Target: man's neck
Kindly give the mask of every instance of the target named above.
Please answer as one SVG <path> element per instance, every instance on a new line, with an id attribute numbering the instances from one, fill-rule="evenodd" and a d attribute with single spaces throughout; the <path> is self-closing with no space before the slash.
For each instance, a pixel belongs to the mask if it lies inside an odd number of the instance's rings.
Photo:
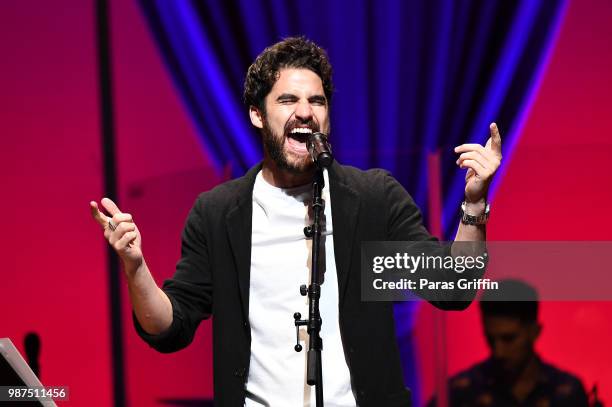
<path id="1" fill-rule="evenodd" d="M 312 182 L 314 171 L 314 169 L 299 173 L 295 173 L 279 168 L 273 160 L 266 158 L 264 158 L 262 170 L 262 175 L 265 181 L 271 185 L 280 188 L 291 188 L 303 185 Z"/>

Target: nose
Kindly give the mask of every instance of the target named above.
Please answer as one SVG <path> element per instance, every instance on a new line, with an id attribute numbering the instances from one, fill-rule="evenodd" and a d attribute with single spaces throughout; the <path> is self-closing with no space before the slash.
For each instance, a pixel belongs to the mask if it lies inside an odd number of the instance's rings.
<path id="1" fill-rule="evenodd" d="M 311 104 L 307 101 L 299 101 L 296 106 L 295 115 L 297 120 L 299 120 L 303 122 L 306 122 L 311 120 L 313 116 L 313 112 Z"/>

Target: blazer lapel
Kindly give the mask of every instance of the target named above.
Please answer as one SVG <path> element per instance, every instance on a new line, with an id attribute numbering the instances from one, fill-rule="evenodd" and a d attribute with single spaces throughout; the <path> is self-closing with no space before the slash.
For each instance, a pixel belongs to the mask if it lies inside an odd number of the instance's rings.
<path id="1" fill-rule="evenodd" d="M 329 173 L 330 191 L 332 203 L 332 214 L 335 258 L 338 277 L 339 301 L 341 305 L 345 297 L 344 293 L 348 284 L 350 263 L 354 244 L 355 230 L 358 220 L 358 213 L 361 202 L 359 196 L 356 191 L 346 184 L 342 175 L 342 168 L 335 162 L 330 169 Z"/>
<path id="2" fill-rule="evenodd" d="M 226 221 L 227 231 L 232 253 L 239 287 L 242 308 L 246 320 L 248 321 L 250 277 L 250 273 L 252 222 L 252 195 L 255 178 L 261 167 L 261 163 L 250 169 L 245 176 L 240 179 L 235 190 L 235 199 L 233 202 L 233 206 L 228 212 L 226 216 Z"/>

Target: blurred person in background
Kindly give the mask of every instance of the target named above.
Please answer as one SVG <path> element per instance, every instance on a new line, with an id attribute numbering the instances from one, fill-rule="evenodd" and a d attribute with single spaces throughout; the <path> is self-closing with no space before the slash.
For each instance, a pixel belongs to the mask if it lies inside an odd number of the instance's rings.
<path id="1" fill-rule="evenodd" d="M 499 290 L 484 290 L 479 303 L 484 334 L 490 351 L 490 357 L 451 377 L 448 382 L 449 406 L 454 407 L 588 407 L 588 399 L 581 381 L 575 376 L 543 361 L 535 350 L 535 345 L 543 327 L 538 318 L 538 294 L 534 288 L 523 282 L 515 280 L 499 280 Z M 435 400 L 431 400 L 427 406 L 435 407 Z"/>

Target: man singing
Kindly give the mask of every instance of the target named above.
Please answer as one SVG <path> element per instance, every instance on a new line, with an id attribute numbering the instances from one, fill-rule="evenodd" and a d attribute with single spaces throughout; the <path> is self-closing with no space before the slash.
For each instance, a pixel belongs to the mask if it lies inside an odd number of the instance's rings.
<path id="1" fill-rule="evenodd" d="M 295 353 L 294 311 L 308 315 L 308 300 L 299 294 L 299 285 L 309 283 L 311 241 L 302 230 L 312 222 L 310 210 L 311 183 L 315 168 L 305 143 L 312 132 L 330 133 L 329 109 L 332 96 L 331 66 L 324 50 L 305 38 L 288 38 L 265 49 L 250 66 L 245 81 L 244 97 L 252 124 L 260 131 L 264 147 L 264 160 L 245 175 L 199 195 L 187 219 L 182 236 L 182 249 L 175 275 L 160 288 L 155 283 L 141 250 L 141 236 L 130 214 L 124 213 L 107 197 L 100 202 L 110 216 L 101 213 L 95 201 L 90 203 L 92 215 L 104 229 L 104 235 L 122 260 L 139 335 L 159 352 L 174 352 L 190 344 L 200 321 L 213 315 L 214 390 L 216 406 L 315 406 L 314 391 L 305 381 L 305 352 Z M 322 265 L 321 294 L 324 399 L 327 406 L 410 406 L 410 393 L 404 386 L 394 327 L 393 308 L 390 302 L 361 302 L 360 297 L 360 246 L 362 241 L 420 241 L 433 239 L 422 224 L 420 211 L 403 187 L 384 170 L 365 171 L 334 163 L 324 173 L 325 187 L 322 194 L 325 202 L 321 248 Z M 488 215 L 487 190 L 501 160 L 501 140 L 496 124 L 491 124 L 488 145 L 467 144 L 456 147 L 459 167 L 467 170 L 463 215 L 455 241 L 484 241 Z M 307 334 L 302 330 L 298 338 L 306 348 Z"/>

